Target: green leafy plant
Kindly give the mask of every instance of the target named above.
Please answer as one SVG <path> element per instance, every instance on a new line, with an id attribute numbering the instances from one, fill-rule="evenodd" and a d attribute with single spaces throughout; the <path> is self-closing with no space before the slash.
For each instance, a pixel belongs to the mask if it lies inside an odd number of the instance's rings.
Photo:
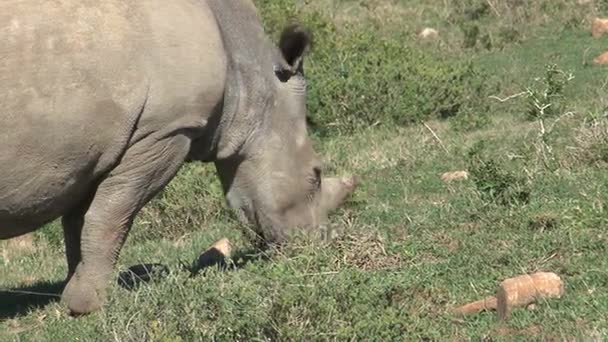
<path id="1" fill-rule="evenodd" d="M 538 123 L 538 131 L 537 138 L 534 145 L 538 159 L 546 168 L 555 170 L 558 166 L 557 157 L 554 153 L 553 147 L 551 141 L 555 126 L 563 117 L 573 114 L 567 111 L 569 99 L 565 95 L 565 90 L 567 86 L 574 78 L 573 74 L 562 70 L 555 64 L 548 64 L 545 68 L 545 74 L 543 78 L 539 77 L 535 79 L 537 86 L 527 88 L 525 93 L 526 109 L 527 118 L 536 120 Z M 553 120 L 548 123 L 549 119 Z"/>
<path id="2" fill-rule="evenodd" d="M 566 107 L 567 99 L 564 94 L 565 89 L 569 82 L 574 79 L 574 75 L 561 69 L 555 64 L 548 64 L 545 68 L 545 73 L 543 78 L 535 78 L 536 86 L 526 88 L 527 116 L 532 119 L 542 119 L 564 113 Z"/>
<path id="3" fill-rule="evenodd" d="M 523 178 L 519 177 L 512 172 L 508 171 L 493 158 L 488 156 L 483 156 L 483 141 L 480 141 L 469 150 L 468 157 L 469 170 L 472 179 L 477 189 L 486 200 L 504 205 L 519 205 L 528 203 L 530 199 L 530 191 Z"/>
<path id="4" fill-rule="evenodd" d="M 379 125 L 396 126 L 405 126 L 430 118 L 444 119 L 455 116 L 476 103 L 477 94 L 485 92 L 487 78 L 470 60 L 445 56 L 429 49 L 421 49 L 410 37 L 410 32 L 402 29 L 395 31 L 389 36 L 384 33 L 381 23 L 371 21 L 364 24 L 345 24 L 338 26 L 326 14 L 315 10 L 301 11 L 290 1 L 258 1 L 268 31 L 275 37 L 285 23 L 296 20 L 310 27 L 313 34 L 313 48 L 304 68 L 309 81 L 308 106 L 310 119 L 325 134 L 350 134 L 361 129 Z"/>

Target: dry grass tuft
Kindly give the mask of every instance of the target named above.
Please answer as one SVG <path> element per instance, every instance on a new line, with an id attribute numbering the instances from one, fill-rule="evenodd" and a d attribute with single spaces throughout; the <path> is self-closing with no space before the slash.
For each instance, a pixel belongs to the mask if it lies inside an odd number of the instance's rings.
<path id="1" fill-rule="evenodd" d="M 608 120 L 594 120 L 590 123 L 585 124 L 577 130 L 574 139 L 574 146 L 570 148 L 570 153 L 566 160 L 573 164 L 581 163 L 588 164 L 599 164 L 608 163 Z"/>
<path id="2" fill-rule="evenodd" d="M 5 241 L 0 241 L 0 256 L 4 259 L 4 263 L 8 263 L 13 257 L 28 254 L 34 251 L 34 238 L 32 233 L 12 238 Z"/>
<path id="3" fill-rule="evenodd" d="M 397 26 L 401 27 L 407 25 L 413 36 L 422 27 L 417 27 L 407 18 L 417 18 L 422 15 L 421 9 L 415 6 L 407 6 L 402 3 L 396 1 L 378 0 L 370 0 L 362 2 L 353 2 L 349 1 L 345 2 L 333 0 L 319 0 L 307 3 L 303 9 L 309 12 L 321 11 L 328 14 L 338 30 L 345 29 L 350 26 L 357 26 L 366 25 L 372 22 L 380 23 L 385 32 L 389 32 Z"/>
<path id="4" fill-rule="evenodd" d="M 341 257 L 338 261 L 342 266 L 351 267 L 369 271 L 374 270 L 394 269 L 402 266 L 403 261 L 400 256 L 391 254 L 386 251 L 384 242 L 382 238 L 376 234 L 368 233 L 361 233 L 359 234 L 351 234 L 345 235 L 337 239 L 334 243 Z"/>

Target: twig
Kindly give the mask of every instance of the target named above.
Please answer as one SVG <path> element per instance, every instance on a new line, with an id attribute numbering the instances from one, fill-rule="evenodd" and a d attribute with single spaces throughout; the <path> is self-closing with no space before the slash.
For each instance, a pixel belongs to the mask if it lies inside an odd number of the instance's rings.
<path id="1" fill-rule="evenodd" d="M 590 47 L 586 48 L 583 52 L 583 60 L 582 64 L 584 67 L 587 63 L 587 57 L 588 53 L 591 48 L 592 47 Z"/>
<path id="2" fill-rule="evenodd" d="M 428 126 L 424 121 L 423 124 L 431 133 L 438 142 L 444 151 L 448 154 L 450 153 L 444 145 L 442 141 L 433 130 L 432 128 Z"/>
<path id="3" fill-rule="evenodd" d="M 0 289 L 0 292 L 12 293 L 19 294 L 39 295 L 53 297 L 60 297 L 62 296 L 58 294 L 48 293 L 37 292 L 29 291 L 15 290 L 5 289 Z"/>
<path id="4" fill-rule="evenodd" d="M 548 132 L 552 132 L 557 123 L 565 117 L 569 116 L 573 116 L 574 114 L 574 112 L 566 112 L 560 116 L 553 122 L 548 130 Z"/>
<path id="5" fill-rule="evenodd" d="M 315 276 L 332 275 L 340 273 L 337 271 L 326 271 L 328 272 L 310 273 L 306 273 L 298 275 L 295 277 L 300 277 Z"/>
<path id="6" fill-rule="evenodd" d="M 491 0 L 486 0 L 486 2 L 494 12 L 497 17 L 501 17 L 500 13 L 499 12 L 495 6 L 492 2 Z"/>
<path id="7" fill-rule="evenodd" d="M 509 96 L 505 98 L 501 98 L 497 96 L 493 95 L 489 96 L 489 98 L 497 100 L 500 102 L 504 102 L 503 103 L 510 100 L 524 95 L 527 94 L 527 91 L 522 91 L 522 92 L 515 94 Z"/>
<path id="8" fill-rule="evenodd" d="M 544 125 L 544 121 L 541 119 L 538 120 L 540 131 L 539 135 L 541 138 L 545 136 L 546 132 Z"/>

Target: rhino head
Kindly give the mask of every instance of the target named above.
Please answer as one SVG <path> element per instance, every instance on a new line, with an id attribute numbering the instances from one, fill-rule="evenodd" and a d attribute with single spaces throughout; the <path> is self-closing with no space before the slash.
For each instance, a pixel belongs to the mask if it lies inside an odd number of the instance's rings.
<path id="1" fill-rule="evenodd" d="M 246 226 L 262 246 L 279 245 L 287 240 L 289 233 L 295 228 L 313 229 L 323 222 L 330 211 L 338 207 L 357 185 L 356 178 L 324 178 L 322 165 L 308 136 L 306 99 L 307 95 L 307 87 L 303 69 L 304 54 L 308 51 L 311 41 L 310 32 L 299 26 L 295 25 L 285 28 L 273 55 L 272 81 L 273 101 L 264 114 L 266 125 L 252 133 L 239 153 L 215 162 L 228 205 L 236 214 L 239 221 Z"/>

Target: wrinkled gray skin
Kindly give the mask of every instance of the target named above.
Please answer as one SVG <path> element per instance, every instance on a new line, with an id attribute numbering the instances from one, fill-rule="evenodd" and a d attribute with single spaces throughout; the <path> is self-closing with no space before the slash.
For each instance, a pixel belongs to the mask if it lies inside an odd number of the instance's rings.
<path id="1" fill-rule="evenodd" d="M 307 137 L 305 98 L 306 88 L 302 65 L 310 37 L 299 27 L 286 28 L 277 47 L 271 44 L 263 32 L 251 0 L 159 0 L 137 1 L 111 0 L 3 0 L 0 5 L 0 238 L 5 239 L 28 233 L 57 218 L 62 217 L 69 273 L 62 298 L 73 314 L 85 314 L 99 309 L 105 301 L 105 291 L 114 271 L 115 262 L 137 212 L 173 178 L 182 164 L 189 161 L 215 162 L 230 207 L 234 209 L 242 223 L 252 228 L 266 244 L 283 243 L 292 227 L 314 227 L 354 189 L 353 179 L 321 179 L 321 166 Z"/>

